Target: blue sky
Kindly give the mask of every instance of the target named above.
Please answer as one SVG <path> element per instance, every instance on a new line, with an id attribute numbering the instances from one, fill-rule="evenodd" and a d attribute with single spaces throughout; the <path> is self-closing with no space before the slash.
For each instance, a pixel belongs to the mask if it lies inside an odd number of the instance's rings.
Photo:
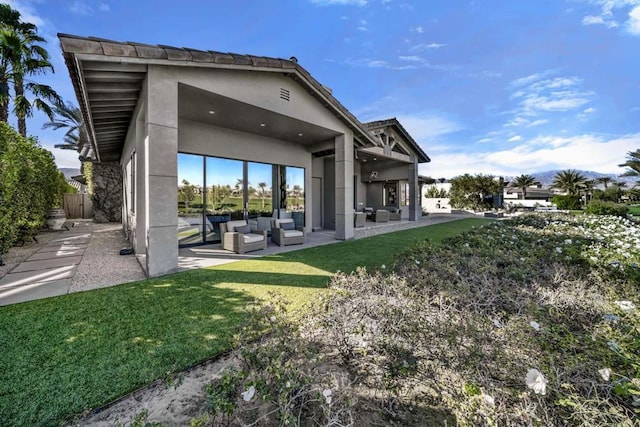
<path id="1" fill-rule="evenodd" d="M 17 0 L 8 2 L 23 13 L 23 19 L 37 24 L 47 41 L 57 74 L 44 78 L 66 99 L 76 101 L 56 37 L 58 32 L 109 39 L 287 58 L 294 56 L 321 83 L 333 89 L 334 95 L 362 121 L 397 117 L 433 160 L 419 172 L 434 177 L 452 177 L 466 172 L 511 175 L 554 169 L 576 168 L 604 173 L 619 173 L 627 152 L 640 148 L 640 0 L 420 1 L 382 0 L 230 0 L 174 2 L 162 1 Z M 37 116 L 28 122 L 29 133 L 38 136 L 46 148 L 61 140 L 63 134 L 40 130 L 44 118 Z M 53 150 L 59 166 L 76 166 L 75 153 Z"/>

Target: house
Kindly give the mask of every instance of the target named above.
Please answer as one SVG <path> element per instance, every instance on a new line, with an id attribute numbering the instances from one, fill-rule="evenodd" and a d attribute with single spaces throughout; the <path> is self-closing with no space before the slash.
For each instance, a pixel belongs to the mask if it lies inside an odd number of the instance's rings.
<path id="1" fill-rule="evenodd" d="M 322 85 L 292 58 L 282 59 L 116 41 L 59 34 L 62 50 L 88 131 L 88 140 L 79 150 L 82 157 L 91 159 L 98 165 L 110 165 L 121 172 L 122 223 L 148 276 L 157 276 L 177 270 L 179 244 L 204 244 L 219 240 L 215 221 L 289 211 L 307 233 L 320 229 L 333 229 L 337 239 L 353 239 L 354 212 L 365 208 L 399 208 L 404 219 L 414 221 L 421 217 L 418 165 L 431 160 L 395 118 L 362 124 Z"/>

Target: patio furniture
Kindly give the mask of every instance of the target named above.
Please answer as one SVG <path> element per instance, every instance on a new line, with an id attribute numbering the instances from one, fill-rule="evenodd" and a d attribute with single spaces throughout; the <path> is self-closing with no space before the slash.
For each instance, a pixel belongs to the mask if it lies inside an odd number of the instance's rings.
<path id="1" fill-rule="evenodd" d="M 393 209 L 393 210 L 389 212 L 389 220 L 401 221 L 401 209 Z"/>
<path id="2" fill-rule="evenodd" d="M 301 227 L 296 228 L 294 221 L 291 217 L 287 219 L 272 219 L 271 226 L 272 233 L 271 236 L 272 241 L 280 246 L 296 244 L 303 244 L 305 240 L 304 229 Z"/>
<path id="3" fill-rule="evenodd" d="M 378 209 L 374 214 L 373 219 L 376 222 L 380 222 L 378 223 L 384 222 L 388 222 L 389 220 L 389 211 L 382 209 Z"/>
<path id="4" fill-rule="evenodd" d="M 266 249 L 267 245 L 267 234 L 266 230 L 260 231 L 252 231 L 245 220 L 237 220 L 220 224 L 220 231 L 222 239 L 221 245 L 223 249 L 235 252 L 239 254 L 262 249 Z"/>
<path id="5" fill-rule="evenodd" d="M 248 223 L 252 232 L 255 231 L 261 232 L 262 231 L 266 231 L 269 235 L 271 232 L 271 223 L 272 219 L 278 218 L 278 211 L 280 211 L 280 219 L 287 218 L 291 218 L 291 213 L 286 211 L 286 209 L 274 209 L 271 217 L 258 217 L 248 220 Z"/>
<path id="6" fill-rule="evenodd" d="M 355 212 L 354 221 L 354 227 L 356 228 L 360 228 L 365 227 L 367 214 L 363 212 Z"/>

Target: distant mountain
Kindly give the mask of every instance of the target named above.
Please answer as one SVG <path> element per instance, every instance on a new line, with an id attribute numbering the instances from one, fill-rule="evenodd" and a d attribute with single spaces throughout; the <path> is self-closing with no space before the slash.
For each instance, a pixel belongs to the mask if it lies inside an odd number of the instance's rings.
<path id="1" fill-rule="evenodd" d="M 577 171 L 590 180 L 595 180 L 602 177 L 610 177 L 612 180 L 612 182 L 616 182 L 621 181 L 627 182 L 627 187 L 632 187 L 636 182 L 635 178 L 629 177 L 621 177 L 615 174 L 604 174 L 592 171 L 577 170 Z M 543 171 L 539 172 L 531 173 L 542 185 L 542 187 L 550 187 L 556 174 L 562 171 L 560 170 L 551 170 L 547 171 Z M 509 180 L 515 177 L 505 177 L 506 180 Z"/>
<path id="2" fill-rule="evenodd" d="M 81 173 L 79 168 L 59 168 L 59 169 L 63 174 L 67 180 L 71 179 L 71 177 L 76 176 L 81 174 Z"/>

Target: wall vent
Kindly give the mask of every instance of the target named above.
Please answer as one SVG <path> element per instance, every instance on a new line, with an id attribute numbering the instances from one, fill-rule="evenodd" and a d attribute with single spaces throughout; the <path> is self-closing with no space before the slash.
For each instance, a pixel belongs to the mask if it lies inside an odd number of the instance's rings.
<path id="1" fill-rule="evenodd" d="M 288 102 L 289 100 L 290 102 L 290 91 L 286 89 L 282 88 L 280 88 L 280 99 L 281 99 Z"/>

